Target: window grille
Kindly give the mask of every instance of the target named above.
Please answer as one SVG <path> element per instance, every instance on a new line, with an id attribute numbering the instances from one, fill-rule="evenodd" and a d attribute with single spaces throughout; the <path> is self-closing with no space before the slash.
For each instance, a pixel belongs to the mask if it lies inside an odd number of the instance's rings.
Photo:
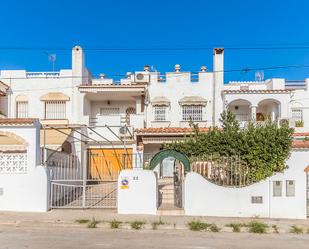
<path id="1" fill-rule="evenodd" d="M 66 119 L 66 101 L 46 101 L 45 104 L 45 119 L 53 120 L 60 119 Z"/>
<path id="2" fill-rule="evenodd" d="M 301 121 L 302 123 L 303 119 L 303 113 L 301 109 L 293 109 L 292 112 L 292 118 L 296 121 Z"/>
<path id="3" fill-rule="evenodd" d="M 273 181 L 273 196 L 276 197 L 281 197 L 282 195 L 282 181 Z"/>
<path id="4" fill-rule="evenodd" d="M 203 119 L 203 106 L 201 105 L 184 105 L 182 108 L 182 117 L 183 121 L 191 121 L 189 120 L 196 121 L 202 121 Z"/>
<path id="5" fill-rule="evenodd" d="M 26 101 L 17 101 L 16 104 L 16 117 L 19 118 L 28 118 L 28 102 Z"/>
<path id="6" fill-rule="evenodd" d="M 102 107 L 104 108 L 100 108 L 100 114 L 103 115 L 119 115 L 120 113 L 120 109 L 116 107 Z"/>
<path id="7" fill-rule="evenodd" d="M 286 195 L 287 197 L 291 197 L 295 196 L 295 181 L 293 180 L 287 180 L 286 183 Z"/>
<path id="8" fill-rule="evenodd" d="M 164 106 L 155 106 L 154 109 L 154 117 L 155 121 L 165 121 L 166 119 L 166 107 Z"/>

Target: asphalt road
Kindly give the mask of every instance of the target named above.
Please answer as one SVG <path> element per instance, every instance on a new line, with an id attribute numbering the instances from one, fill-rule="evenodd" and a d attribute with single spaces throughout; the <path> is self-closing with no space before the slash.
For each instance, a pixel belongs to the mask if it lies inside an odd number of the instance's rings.
<path id="1" fill-rule="evenodd" d="M 301 235 L 291 234 L 279 234 L 257 235 L 245 233 L 238 234 L 236 233 L 217 233 L 195 232 L 182 230 L 160 231 L 144 230 L 140 231 L 124 230 L 116 230 L 77 228 L 41 227 L 16 227 L 8 226 L 6 227 L 0 227 L 0 249 L 63 249 L 79 249 L 77 248 L 88 249 L 107 248 L 119 249 L 123 248 L 128 249 L 148 249 L 152 248 L 165 249 L 248 249 L 274 249 L 278 248 L 282 249 L 291 248 L 296 249 L 309 248 L 309 235 L 305 234 Z"/>

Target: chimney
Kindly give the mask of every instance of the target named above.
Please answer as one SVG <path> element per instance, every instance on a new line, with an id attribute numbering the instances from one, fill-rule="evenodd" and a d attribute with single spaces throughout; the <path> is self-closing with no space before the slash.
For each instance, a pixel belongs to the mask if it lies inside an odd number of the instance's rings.
<path id="1" fill-rule="evenodd" d="M 213 53 L 213 102 L 212 100 L 213 106 L 212 125 L 213 127 L 218 125 L 219 123 L 220 115 L 223 111 L 223 103 L 221 95 L 222 89 L 223 91 L 224 79 L 224 48 L 214 48 Z"/>
<path id="2" fill-rule="evenodd" d="M 80 46 L 74 46 L 72 50 L 72 68 L 73 82 L 75 82 L 77 84 L 82 84 L 82 82 L 87 81 L 84 74 L 85 74 L 85 58 L 83 50 Z"/>

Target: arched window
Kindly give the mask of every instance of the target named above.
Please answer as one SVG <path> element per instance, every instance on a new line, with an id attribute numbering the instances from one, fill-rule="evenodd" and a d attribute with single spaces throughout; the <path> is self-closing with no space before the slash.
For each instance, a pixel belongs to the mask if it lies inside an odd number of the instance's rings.
<path id="1" fill-rule="evenodd" d="M 128 107 L 126 110 L 126 122 L 129 126 L 130 124 L 130 115 L 132 114 L 136 114 L 136 108 L 134 107 Z"/>

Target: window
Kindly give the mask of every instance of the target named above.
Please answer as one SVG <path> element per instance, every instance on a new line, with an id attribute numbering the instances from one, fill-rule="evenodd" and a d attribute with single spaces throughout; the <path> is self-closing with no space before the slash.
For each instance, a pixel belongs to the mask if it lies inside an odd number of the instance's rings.
<path id="1" fill-rule="evenodd" d="M 303 111 L 300 109 L 293 109 L 292 112 L 292 117 L 295 121 L 295 126 L 298 127 L 303 127 Z"/>
<path id="2" fill-rule="evenodd" d="M 183 121 L 191 121 L 189 120 L 196 121 L 202 121 L 203 119 L 203 106 L 201 105 L 184 105 L 182 108 L 182 117 Z"/>
<path id="3" fill-rule="evenodd" d="M 281 197 L 282 195 L 282 181 L 273 181 L 273 196 L 276 197 Z"/>
<path id="4" fill-rule="evenodd" d="M 165 121 L 166 119 L 166 106 L 155 106 L 154 109 L 154 120 L 157 121 Z"/>
<path id="5" fill-rule="evenodd" d="M 286 195 L 287 197 L 291 197 L 295 196 L 295 181 L 293 180 L 287 180 L 286 183 Z"/>
<path id="6" fill-rule="evenodd" d="M 28 102 L 26 101 L 16 101 L 16 117 L 19 118 L 28 118 Z"/>
<path id="7" fill-rule="evenodd" d="M 60 119 L 66 119 L 66 101 L 45 101 L 45 119 L 53 120 Z"/>

